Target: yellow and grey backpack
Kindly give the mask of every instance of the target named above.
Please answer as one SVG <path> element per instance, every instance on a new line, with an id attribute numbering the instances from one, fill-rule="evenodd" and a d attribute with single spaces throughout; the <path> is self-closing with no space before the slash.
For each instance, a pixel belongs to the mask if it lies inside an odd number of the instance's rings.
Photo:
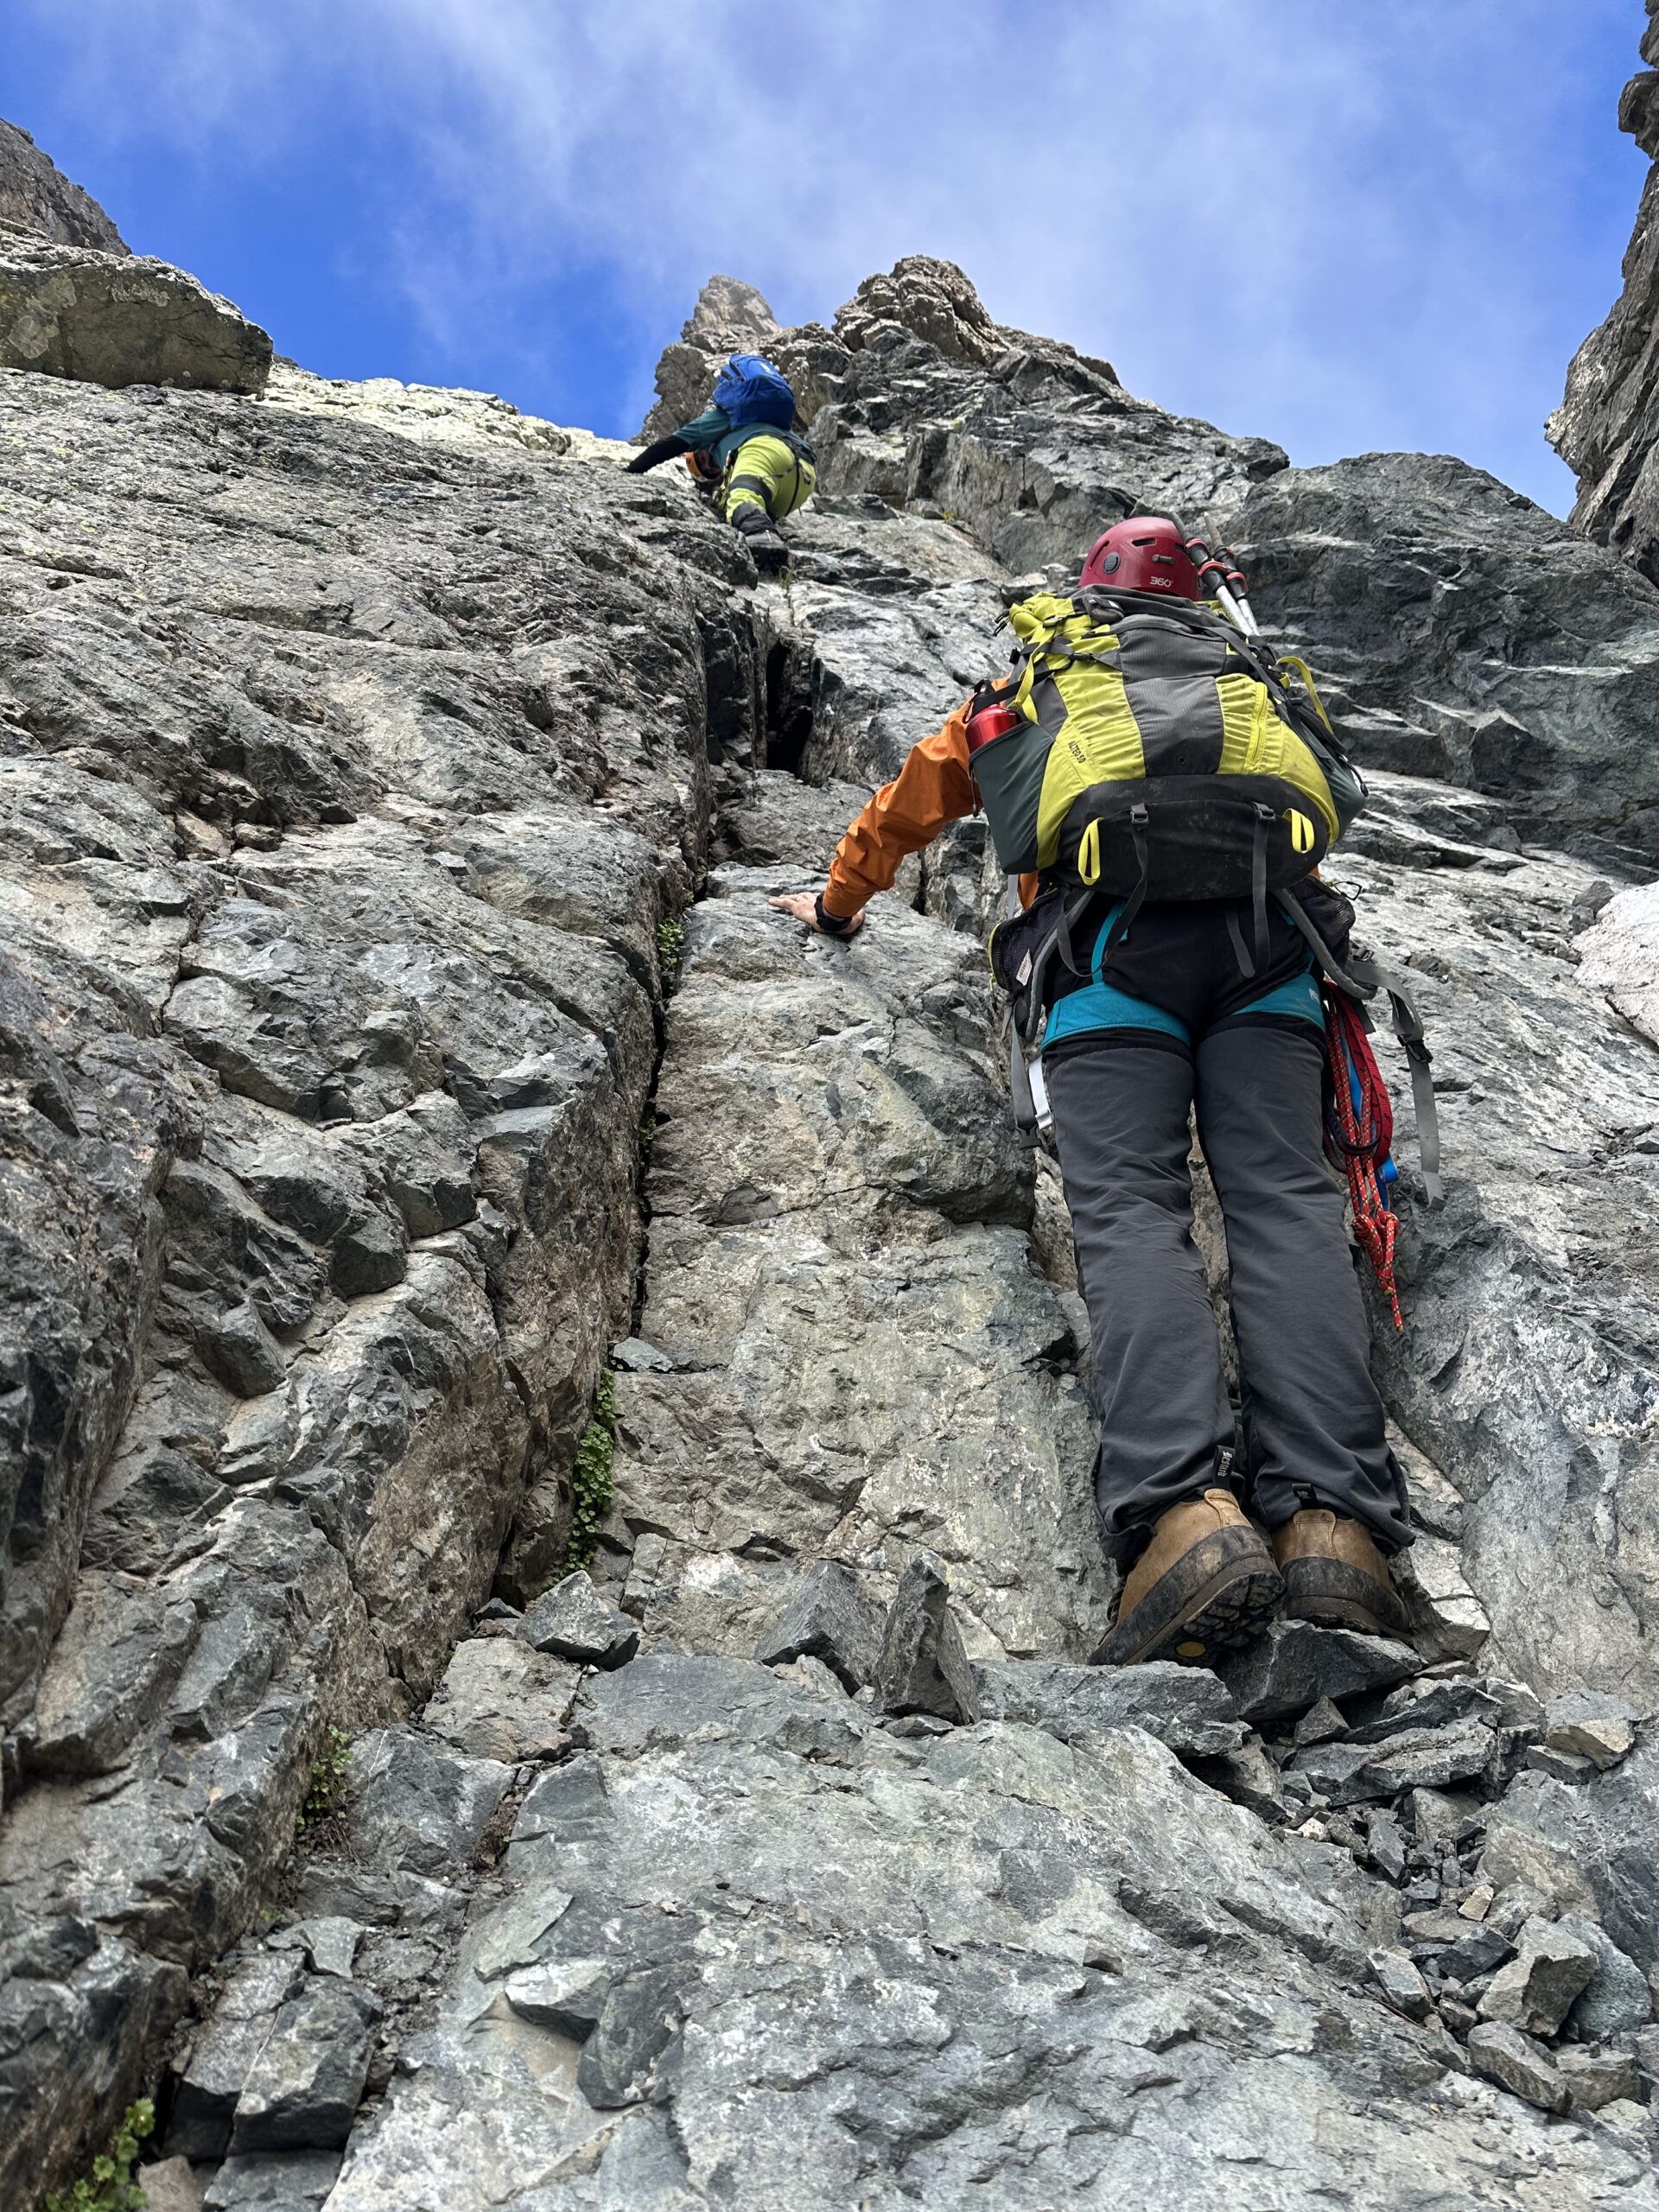
<path id="1" fill-rule="evenodd" d="M 1040 870 L 1051 886 L 1122 899 L 1113 937 L 1123 934 L 1143 900 L 1249 900 L 1264 942 L 1267 897 L 1307 877 L 1365 804 L 1364 783 L 1343 753 L 1306 666 L 1242 631 L 1211 605 L 1091 588 L 1066 597 L 1040 593 L 1012 607 L 1017 682 L 998 695 L 1021 716 L 1019 724 L 973 752 L 971 766 L 1001 866 L 1009 874 Z"/>

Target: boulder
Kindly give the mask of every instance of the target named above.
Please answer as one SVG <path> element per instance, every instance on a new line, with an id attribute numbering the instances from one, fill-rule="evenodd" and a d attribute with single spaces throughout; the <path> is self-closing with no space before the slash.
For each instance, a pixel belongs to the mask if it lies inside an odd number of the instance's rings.
<path id="1" fill-rule="evenodd" d="M 1563 1920 L 1562 1928 L 1590 1946 L 1597 1957 L 1593 1972 L 1567 2014 L 1567 2029 L 1582 2044 L 1599 2044 L 1603 2039 L 1645 2029 L 1653 2018 L 1653 1997 L 1646 1974 L 1594 1922 L 1574 1919 Z"/>
<path id="2" fill-rule="evenodd" d="M 1550 1750 L 1586 1759 L 1598 1770 L 1605 1770 L 1629 1755 L 1637 1740 L 1637 1716 L 1634 1707 L 1625 1700 L 1601 1693 L 1580 1691 L 1553 1700 L 1547 1710 L 1544 1742 Z"/>
<path id="3" fill-rule="evenodd" d="M 820 1561 L 811 1567 L 785 1611 L 762 1636 L 753 1655 L 763 1665 L 785 1664 L 808 1656 L 828 1666 L 848 1689 L 855 1691 L 874 1681 L 881 1651 L 884 1625 L 880 1609 L 866 1594 L 856 1573 L 838 1561 Z"/>
<path id="4" fill-rule="evenodd" d="M 979 1693 L 949 1601 L 949 1585 L 938 1560 L 918 1553 L 905 1569 L 887 1620 L 874 1678 L 877 1701 L 882 1710 L 893 1715 L 928 1714 L 950 1722 L 972 1723 L 979 1718 Z"/>
<path id="5" fill-rule="evenodd" d="M 1572 2109 L 1592 2112 L 1618 2100 L 1641 2101 L 1641 2080 L 1636 2060 L 1629 2052 L 1615 2049 L 1605 2050 L 1569 2044 L 1554 2053 L 1554 2063 L 1567 2089 Z"/>
<path id="6" fill-rule="evenodd" d="M 586 1572 L 575 1569 L 532 1603 L 514 1631 L 535 1650 L 572 1663 L 612 1669 L 626 1664 L 639 1647 L 638 1624 L 601 1597 Z"/>
<path id="7" fill-rule="evenodd" d="M 1535 1917 L 1526 1922 L 1516 1937 L 1516 1956 L 1497 1970 L 1478 2007 L 1483 2019 L 1506 2023 L 1535 2036 L 1554 2035 L 1595 1975 L 1599 1960 L 1599 1948 L 1567 1925 Z"/>
<path id="8" fill-rule="evenodd" d="M 320 2212 L 340 2173 L 340 2158 L 336 2152 L 306 2151 L 291 2152 L 238 2155 L 226 2159 L 210 2180 L 202 2200 L 204 2212 Z"/>
<path id="9" fill-rule="evenodd" d="M 231 2145 L 232 2155 L 336 2148 L 346 2142 L 368 2073 L 373 2030 L 380 2009 L 365 1991 L 331 1978 L 308 1983 L 283 2006 L 244 2086 L 235 2113 Z"/>
<path id="10" fill-rule="evenodd" d="M 372 1731 L 354 1746 L 352 1753 L 350 1824 L 354 1849 L 367 1865 L 385 1871 L 403 1870 L 435 1878 L 466 1865 L 480 1845 L 512 1780 L 512 1769 L 493 1759 L 465 1756 L 406 1727 Z"/>
<path id="11" fill-rule="evenodd" d="M 1529 2103 L 1553 2113 L 1566 2111 L 1569 2099 L 1568 2087 L 1543 2044 L 1510 2025 L 1484 2022 L 1471 2031 L 1465 2046 L 1473 2068 Z"/>
<path id="12" fill-rule="evenodd" d="M 1425 2019 L 1433 2005 L 1431 1993 L 1420 1971 L 1408 1956 L 1397 1951 L 1380 1950 L 1372 1955 L 1371 1966 L 1378 1986 L 1389 2005 L 1412 2019 Z"/>
<path id="13" fill-rule="evenodd" d="M 264 390 L 273 355 L 270 335 L 189 275 L 153 257 L 88 249 L 0 231 L 0 368 L 19 369 L 119 388 L 137 385 L 257 394 Z"/>
<path id="14" fill-rule="evenodd" d="M 1128 1726 L 1143 1728 L 1182 1758 L 1223 1758 L 1243 1749 L 1248 1732 L 1240 1723 L 1231 1695 L 1213 1672 L 1164 1661 L 1115 1669 L 1026 1662 L 980 1666 L 976 1670 L 981 1718 L 1019 1722 L 1043 1728 L 1068 1742 L 1085 1745 L 1103 1731 Z"/>
<path id="15" fill-rule="evenodd" d="M 235 2112 L 249 2075 L 299 1977 L 296 1961 L 281 1955 L 256 1955 L 239 1967 L 221 1993 L 210 2019 L 175 2083 L 165 2143 L 170 2155 L 197 2162 L 221 2158 L 229 2147 Z"/>

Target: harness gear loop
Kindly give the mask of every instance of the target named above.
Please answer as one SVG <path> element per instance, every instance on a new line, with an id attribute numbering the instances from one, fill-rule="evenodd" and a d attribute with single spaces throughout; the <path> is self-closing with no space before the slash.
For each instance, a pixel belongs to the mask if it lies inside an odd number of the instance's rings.
<path id="1" fill-rule="evenodd" d="M 1370 1261 L 1398 1332 L 1404 1327 L 1395 1273 L 1395 1253 L 1399 1224 L 1383 1193 L 1378 1172 L 1379 1159 L 1385 1164 L 1392 1134 L 1385 1093 L 1368 1044 L 1361 1011 L 1328 983 L 1325 990 L 1327 1050 L 1332 1091 L 1326 1128 L 1327 1150 L 1338 1152 L 1345 1170 L 1356 1238 Z"/>
<path id="2" fill-rule="evenodd" d="M 1351 955 L 1346 969 L 1338 963 L 1294 894 L 1281 891 L 1279 903 L 1312 948 L 1322 974 L 1346 999 L 1356 1002 L 1356 1014 L 1363 1027 L 1370 1024 L 1364 1004 L 1382 989 L 1389 998 L 1393 1031 L 1407 1058 L 1412 1086 L 1421 1163 L 1427 1200 L 1432 1208 L 1443 1205 L 1446 1194 L 1441 1173 L 1441 1149 L 1437 1107 L 1432 1081 L 1432 1055 L 1427 1045 L 1421 1018 L 1402 979 L 1370 958 Z"/>

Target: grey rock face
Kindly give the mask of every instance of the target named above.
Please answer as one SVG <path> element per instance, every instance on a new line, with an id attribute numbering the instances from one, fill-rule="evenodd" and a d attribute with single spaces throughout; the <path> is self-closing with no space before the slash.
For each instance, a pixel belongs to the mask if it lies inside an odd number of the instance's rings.
<path id="1" fill-rule="evenodd" d="M 25 129 L 0 119 L 0 224 L 77 247 L 121 254 L 128 251 L 112 220 L 87 193 L 62 175 Z"/>
<path id="2" fill-rule="evenodd" d="M 288 1851 L 325 1723 L 395 1723 L 429 1690 L 499 1571 L 542 1582 L 566 1541 L 570 1457 L 633 1287 L 639 1130 L 655 1058 L 660 925 L 683 904 L 708 835 L 709 685 L 719 681 L 747 749 L 757 713 L 725 541 L 693 506 L 548 447 L 509 446 L 457 407 L 449 442 L 419 443 L 360 416 L 184 391 L 130 393 L 12 371 L 0 374 L 7 517 L 0 571 L 10 644 L 0 703 L 2 1186 L 0 1687 L 7 1806 L 0 1841 L 0 1914 L 32 1976 L 66 1925 L 105 1929 L 51 1971 L 52 2002 L 17 2046 L 0 2124 L 0 2196 L 21 2170 L 57 2182 L 155 2071 L 191 1966 L 212 1961 L 239 1932 Z M 509 1747 L 481 1693 L 469 1710 L 478 1756 L 537 1757 L 561 1732 Z M 57 445 L 78 454 L 75 527 L 62 511 Z M 435 1862 L 471 1843 L 442 1824 L 428 1837 Z M 637 527 L 640 567 L 618 569 L 611 549 Z"/>
<path id="3" fill-rule="evenodd" d="M 1659 556 L 1659 480 L 1655 473 L 1656 435 L 1659 433 L 1659 391 L 1649 336 L 1659 272 L 1659 172 L 1650 172 L 1624 260 L 1623 292 L 1605 320 L 1585 341 L 1570 365 L 1563 402 L 1546 426 L 1548 436 L 1580 480 L 1573 520 L 1591 535 L 1629 557 L 1651 577 Z M 1650 67 L 1627 83 L 1619 105 L 1618 122 L 1651 157 L 1659 154 L 1659 74 Z M 1643 60 L 1655 60 L 1656 26 L 1650 19 L 1641 45 Z"/>
<path id="4" fill-rule="evenodd" d="M 1489 798 L 1524 842 L 1564 842 L 1649 873 L 1659 863 L 1659 772 L 1652 735 L 1659 722 L 1659 597 L 1629 567 L 1484 474 L 1452 459 L 1374 454 L 1321 468 L 1280 472 L 1254 490 L 1234 521 L 1235 540 L 1251 575 L 1253 601 L 1281 635 L 1313 652 L 1361 764 L 1454 784 Z"/>
<path id="5" fill-rule="evenodd" d="M 1252 2114 L 1253 2140 L 1298 2145 L 1287 2204 L 1344 2190 L 1360 2202 L 1408 2205 L 1430 2184 L 1459 2201 L 1587 2209 L 1616 2175 L 1638 2205 L 1652 2189 L 1636 2158 L 1611 2144 L 1573 2152 L 1522 2107 L 1506 2107 L 1502 2135 L 1442 2094 L 1449 2044 L 1361 1993 L 1376 1942 L 1365 1878 L 1323 1847 L 1285 1840 L 1195 1782 L 1140 1729 L 1100 1729 L 1088 1751 L 1009 1720 L 902 1741 L 850 1700 L 834 1707 L 753 1662 L 648 1654 L 618 1673 L 591 1676 L 581 1716 L 591 1749 L 551 1770 L 525 1803 L 504 1866 L 512 1903 L 480 1901 L 441 2014 L 391 2086 L 379 2122 L 353 2137 L 330 2212 L 368 2212 L 415 2194 L 531 2204 L 550 2170 L 593 2176 L 592 2198 L 649 2212 L 720 2192 L 724 2174 L 782 2208 L 965 2202 L 988 2190 L 1010 2205 L 1149 2198 L 1163 2175 L 1236 2212 L 1262 2202 L 1260 2171 L 1237 2170 L 1236 2126 Z M 1263 2016 L 1277 2049 L 1294 2044 L 1296 2063 L 1262 2063 Z M 1040 2149 L 1026 2126 L 1010 2142 L 1008 2115 L 1043 2113 Z M 986 2125 L 987 2054 L 995 2052 L 995 2125 Z"/>
<path id="6" fill-rule="evenodd" d="M 185 272 L 149 257 L 133 257 L 122 249 L 99 251 L 0 230 L 0 367 L 85 380 L 118 389 L 138 384 L 257 394 L 264 390 L 273 353 L 270 335 Z"/>
<path id="7" fill-rule="evenodd" d="M 873 1682 L 880 1708 L 893 1715 L 929 1714 L 952 1723 L 970 1723 L 979 1718 L 979 1694 L 949 1601 L 949 1584 L 937 1560 L 919 1553 L 904 1570 L 887 1619 Z"/>

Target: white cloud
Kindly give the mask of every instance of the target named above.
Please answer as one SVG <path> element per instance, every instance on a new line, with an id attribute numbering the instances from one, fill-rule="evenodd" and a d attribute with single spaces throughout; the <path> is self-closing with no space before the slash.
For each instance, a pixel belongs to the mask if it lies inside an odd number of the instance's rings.
<path id="1" fill-rule="evenodd" d="M 680 319 L 703 275 L 720 266 L 758 283 L 785 315 L 827 315 L 868 270 L 919 249 L 962 261 L 997 315 L 1109 355 L 1151 397 L 1285 440 L 1301 458 L 1408 441 L 1458 447 L 1509 467 L 1542 453 L 1535 431 L 1577 339 L 1605 303 L 1578 305 L 1577 235 L 1586 181 L 1561 176 L 1573 106 L 1586 99 L 1611 23 L 1635 38 L 1624 0 L 1574 0 L 1573 29 L 1554 0 L 1447 8 L 1441 0 L 1333 8 L 1328 0 L 1210 0 L 1177 10 L 1103 0 L 1055 15 L 1002 0 L 296 0 L 256 16 L 242 0 L 91 0 L 79 12 L 86 94 L 111 121 L 238 165 L 281 171 L 319 111 L 359 115 L 405 155 L 385 181 L 397 283 L 462 376 L 470 333 L 578 268 L 604 277 L 606 313 L 628 315 L 645 351 Z M 1609 111 L 1606 175 L 1622 174 Z M 127 106 L 126 86 L 145 84 L 143 117 Z"/>

